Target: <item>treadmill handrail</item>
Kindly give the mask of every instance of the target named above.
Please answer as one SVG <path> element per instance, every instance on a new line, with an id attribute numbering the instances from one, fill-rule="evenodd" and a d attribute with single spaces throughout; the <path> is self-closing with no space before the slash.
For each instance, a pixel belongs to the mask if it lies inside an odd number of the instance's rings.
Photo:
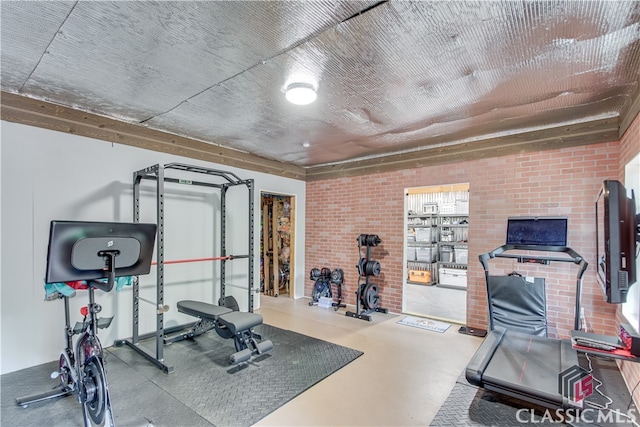
<path id="1" fill-rule="evenodd" d="M 560 262 L 570 262 L 579 265 L 576 283 L 576 304 L 574 320 L 574 329 L 579 330 L 580 326 L 581 292 L 582 278 L 587 269 L 588 265 L 585 259 L 570 247 L 562 246 L 547 246 L 506 244 L 499 247 L 487 253 L 479 254 L 479 259 L 484 269 L 488 293 L 489 279 L 489 267 L 488 260 L 495 258 L 506 258 L 517 259 L 519 263 L 528 260 L 534 260 Z M 505 252 L 514 250 L 565 253 L 569 257 L 539 256 L 535 256 L 520 254 L 506 254 Z M 489 303 L 489 317 L 491 330 L 493 325 L 491 305 Z"/>

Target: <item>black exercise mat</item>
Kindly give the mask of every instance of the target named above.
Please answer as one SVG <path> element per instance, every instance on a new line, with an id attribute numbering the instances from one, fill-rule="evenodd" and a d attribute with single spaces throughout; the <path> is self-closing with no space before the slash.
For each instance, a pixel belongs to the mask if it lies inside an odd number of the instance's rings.
<path id="1" fill-rule="evenodd" d="M 490 426 L 505 427 L 543 425 L 567 425 L 562 423 L 553 409 L 547 408 L 477 387 L 468 383 L 463 371 L 449 395 L 430 424 L 431 427 L 441 427 L 457 426 L 480 427 Z M 586 400 L 594 405 L 605 406 L 609 404 L 610 409 L 637 416 L 638 412 L 614 360 L 590 357 L 581 354 L 579 360 L 581 366 L 592 373 L 594 380 L 594 386 L 599 385 Z M 566 413 L 565 419 L 569 425 L 577 427 L 596 426 L 611 427 L 632 425 L 628 419 L 603 411 L 604 422 L 589 423 L 584 421 L 597 420 L 598 415 L 592 406 L 584 405 L 589 411 L 582 419 L 573 411 L 574 418 L 572 421 Z M 602 381 L 601 387 L 597 381 Z M 607 398 L 599 393 L 603 393 Z"/>
<path id="2" fill-rule="evenodd" d="M 228 364 L 229 355 L 235 351 L 233 340 L 219 338 L 214 330 L 195 339 L 177 342 L 164 347 L 165 362 L 175 367 L 175 371 L 168 375 L 126 346 L 107 348 L 106 367 L 116 426 L 247 426 L 253 424 L 312 386 L 363 354 L 359 351 L 268 325 L 261 325 L 254 330 L 274 342 L 274 349 L 240 368 Z M 57 385 L 58 381 L 49 379 L 50 372 L 56 369 L 57 361 L 0 376 L 2 425 L 27 426 L 82 426 L 82 409 L 73 396 L 34 404 L 27 408 L 16 407 L 15 398 L 47 390 Z M 151 349 L 156 342 L 145 342 Z"/>

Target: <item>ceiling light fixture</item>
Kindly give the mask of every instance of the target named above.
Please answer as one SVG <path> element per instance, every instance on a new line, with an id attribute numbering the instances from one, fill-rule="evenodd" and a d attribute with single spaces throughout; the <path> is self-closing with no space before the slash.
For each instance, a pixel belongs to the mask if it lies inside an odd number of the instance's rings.
<path id="1" fill-rule="evenodd" d="M 297 105 L 308 105 L 316 100 L 317 96 L 314 86 L 310 84 L 306 83 L 292 83 L 287 86 L 286 93 L 286 99 L 290 102 Z"/>

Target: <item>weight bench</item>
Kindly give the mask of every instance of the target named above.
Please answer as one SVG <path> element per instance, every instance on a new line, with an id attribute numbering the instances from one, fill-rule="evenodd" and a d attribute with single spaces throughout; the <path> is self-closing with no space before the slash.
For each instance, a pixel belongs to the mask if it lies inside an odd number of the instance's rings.
<path id="1" fill-rule="evenodd" d="M 214 328 L 220 337 L 225 339 L 234 338 L 236 352 L 230 356 L 230 360 L 233 365 L 248 361 L 255 355 L 259 355 L 269 351 L 273 348 L 273 343 L 269 340 L 258 342 L 261 337 L 251 329 L 263 323 L 263 319 L 260 314 L 235 311 L 230 307 L 211 304 L 199 301 L 185 300 L 177 302 L 177 308 L 179 312 L 201 319 L 189 332 L 180 334 L 179 338 L 170 340 L 172 342 L 187 338 L 192 338 Z M 225 299 L 227 304 L 237 309 L 237 304 L 235 300 L 227 301 L 232 296 Z"/>

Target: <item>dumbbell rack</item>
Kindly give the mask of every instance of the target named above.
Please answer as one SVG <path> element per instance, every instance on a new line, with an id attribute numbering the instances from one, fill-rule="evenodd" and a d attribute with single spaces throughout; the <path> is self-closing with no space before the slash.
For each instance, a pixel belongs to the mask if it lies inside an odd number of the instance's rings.
<path id="1" fill-rule="evenodd" d="M 340 308 L 346 308 L 346 304 L 342 303 L 342 286 L 344 279 L 344 274 L 342 268 L 337 268 L 332 271 L 325 267 L 321 269 L 315 268 L 311 268 L 309 277 L 314 283 L 314 288 L 312 292 L 312 301 L 309 302 L 309 306 L 318 305 L 320 298 L 324 296 L 333 299 L 333 294 L 331 284 L 336 285 L 337 289 L 337 301 L 332 301 L 332 306 L 336 312 Z"/>
<path id="2" fill-rule="evenodd" d="M 356 294 L 356 312 L 348 311 L 344 314 L 347 316 L 368 321 L 372 321 L 371 313 L 375 312 L 388 313 L 388 309 L 379 307 L 379 293 L 377 285 L 370 282 L 370 277 L 380 275 L 380 265 L 378 261 L 371 260 L 370 255 L 371 248 L 379 245 L 382 241 L 377 235 L 361 234 L 358 238 L 358 248 L 360 260 L 357 266 L 359 273 L 358 286 Z M 362 247 L 366 248 L 364 258 L 362 255 Z"/>
<path id="3" fill-rule="evenodd" d="M 309 277 L 314 283 L 314 287 L 312 293 L 312 301 L 308 303 L 310 307 L 311 306 L 318 305 L 319 300 L 323 297 L 332 298 L 332 293 L 330 279 L 331 281 L 331 271 L 328 267 L 324 267 L 320 269 L 316 268 L 311 268 Z"/>

